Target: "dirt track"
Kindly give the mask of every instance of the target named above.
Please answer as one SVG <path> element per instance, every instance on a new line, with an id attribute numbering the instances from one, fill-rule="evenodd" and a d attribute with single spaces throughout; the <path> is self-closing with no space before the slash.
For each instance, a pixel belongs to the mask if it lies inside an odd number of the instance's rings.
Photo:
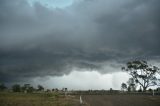
<path id="1" fill-rule="evenodd" d="M 83 101 L 88 105 L 86 106 L 160 106 L 160 96 L 148 96 L 136 95 L 138 96 L 134 95 L 83 95 L 82 97 Z"/>

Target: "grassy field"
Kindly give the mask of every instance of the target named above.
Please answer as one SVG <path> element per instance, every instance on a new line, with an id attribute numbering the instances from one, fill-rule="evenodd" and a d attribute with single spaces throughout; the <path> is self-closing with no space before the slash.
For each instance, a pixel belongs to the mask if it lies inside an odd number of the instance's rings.
<path id="1" fill-rule="evenodd" d="M 96 95 L 82 95 L 82 99 L 84 103 L 85 104 L 81 105 L 79 103 L 79 95 L 75 96 L 69 96 L 65 97 L 64 95 L 60 95 L 53 93 L 41 93 L 33 94 L 15 93 L 0 93 L 0 106 L 160 106 L 160 96 L 135 95 Z"/>
<path id="2" fill-rule="evenodd" d="M 85 103 L 89 106 L 160 106 L 160 96 L 151 96 L 135 95 L 83 95 L 82 98 Z"/>
<path id="3" fill-rule="evenodd" d="M 75 96 L 70 96 L 64 97 L 66 96 L 50 93 L 36 94 L 32 94 L 16 93 L 0 93 L 0 106 L 79 106 L 79 99 L 74 97 Z"/>

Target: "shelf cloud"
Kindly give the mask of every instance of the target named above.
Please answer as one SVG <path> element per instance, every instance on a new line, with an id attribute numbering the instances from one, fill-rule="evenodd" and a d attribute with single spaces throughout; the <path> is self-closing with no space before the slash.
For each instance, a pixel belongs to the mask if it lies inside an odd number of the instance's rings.
<path id="1" fill-rule="evenodd" d="M 148 58 L 152 60 L 159 61 L 160 51 L 159 47 L 160 45 L 160 16 L 159 12 L 160 8 L 160 0 L 86 0 L 76 1 L 66 8 L 52 8 L 46 7 L 37 1 L 31 6 L 27 0 L 0 0 L 0 81 L 8 82 L 28 79 L 29 78 L 52 76 L 60 76 L 71 73 L 74 68 L 84 69 L 90 71 L 95 69 L 102 74 L 105 73 L 117 72 L 121 69 L 121 65 L 129 59 L 134 58 Z"/>

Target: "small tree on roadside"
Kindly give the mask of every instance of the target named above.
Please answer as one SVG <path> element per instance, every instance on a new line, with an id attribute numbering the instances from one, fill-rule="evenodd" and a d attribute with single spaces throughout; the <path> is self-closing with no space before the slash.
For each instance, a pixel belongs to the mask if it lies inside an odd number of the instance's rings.
<path id="1" fill-rule="evenodd" d="M 131 90 L 129 91 L 136 91 L 136 83 L 134 79 L 133 78 L 129 78 L 128 82 L 127 80 L 128 88 L 129 89 Z"/>
<path id="2" fill-rule="evenodd" d="M 129 93 L 130 91 L 131 93 L 131 87 L 129 85 L 127 89 Z"/>
<path id="3" fill-rule="evenodd" d="M 142 90 L 141 85 L 138 91 L 138 92 L 142 92 Z"/>
<path id="4" fill-rule="evenodd" d="M 121 88 L 124 92 L 127 88 L 127 84 L 126 83 L 122 83 L 121 86 Z"/>
<path id="5" fill-rule="evenodd" d="M 160 73 L 159 70 L 159 68 L 155 66 L 149 65 L 146 61 L 140 60 L 134 60 L 136 61 L 131 61 L 126 64 L 126 67 L 122 67 L 122 70 L 124 70 L 130 74 L 134 80 L 135 82 L 141 86 L 142 86 L 144 93 L 148 87 L 151 86 L 157 85 L 157 81 L 160 81 L 159 78 L 158 80 L 156 74 L 159 73 Z"/>

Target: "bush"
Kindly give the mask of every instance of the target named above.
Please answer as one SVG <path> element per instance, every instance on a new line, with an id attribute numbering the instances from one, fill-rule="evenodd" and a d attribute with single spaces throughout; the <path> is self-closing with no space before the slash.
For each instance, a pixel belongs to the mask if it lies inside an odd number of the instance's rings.
<path id="1" fill-rule="evenodd" d="M 15 92 L 20 92 L 21 90 L 21 88 L 19 84 L 16 84 L 12 86 L 12 91 Z"/>

